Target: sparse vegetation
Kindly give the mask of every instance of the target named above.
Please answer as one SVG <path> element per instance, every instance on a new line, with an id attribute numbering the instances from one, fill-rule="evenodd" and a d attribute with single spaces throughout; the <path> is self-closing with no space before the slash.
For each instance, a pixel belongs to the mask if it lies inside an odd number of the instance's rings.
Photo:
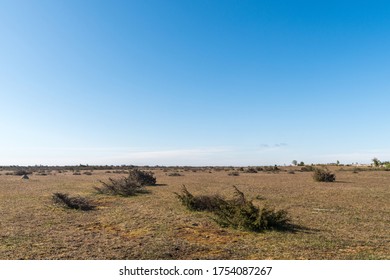
<path id="1" fill-rule="evenodd" d="M 386 242 L 390 233 L 388 225 L 390 172 L 386 172 L 382 162 L 382 168 L 360 164 L 344 165 L 342 172 L 339 165 L 322 165 L 337 176 L 337 187 L 325 187 L 324 183 L 313 183 L 313 172 L 298 172 L 301 167 L 284 167 L 277 175 L 272 172 L 260 172 L 256 174 L 241 174 L 239 178 L 227 176 L 229 172 L 238 171 L 239 167 L 219 167 L 224 171 L 208 173 L 215 167 L 190 168 L 177 166 L 167 167 L 136 167 L 141 170 L 152 172 L 162 187 L 144 187 L 152 194 L 127 197 L 96 194 L 91 186 L 103 187 L 98 180 L 110 183 L 108 177 L 116 179 L 129 175 L 112 174 L 105 171 L 123 170 L 127 172 L 135 167 L 127 166 L 84 167 L 76 166 L 8 166 L 2 167 L 0 174 L 11 173 L 19 169 L 34 173 L 30 181 L 24 181 L 18 176 L 0 176 L 0 213 L 0 259 L 23 259 L 164 259 L 331 259 L 389 259 L 390 252 Z M 246 223 L 253 229 L 244 229 L 243 225 L 216 222 L 219 217 L 215 213 L 222 205 L 217 199 L 202 199 L 194 205 L 207 210 L 190 212 L 172 192 L 183 194 L 180 187 L 184 183 L 195 198 L 201 195 L 211 197 L 216 196 L 227 202 L 235 199 L 231 186 L 233 181 L 259 211 L 244 207 L 242 216 L 251 213 L 256 217 L 267 216 L 265 208 L 276 214 L 280 209 L 288 210 L 288 216 L 303 227 L 281 227 L 295 234 L 264 231 L 260 234 L 239 231 L 259 230 L 249 218 Z M 66 193 L 70 197 L 79 195 L 91 201 L 99 211 L 70 210 L 68 206 L 53 202 L 52 197 L 54 192 Z M 185 175 L 180 177 L 166 176 L 172 171 Z M 239 213 L 232 211 L 227 217 L 240 217 Z M 73 171 L 80 171 L 83 176 L 72 176 Z M 40 171 L 54 176 L 36 176 Z M 270 220 L 278 220 L 277 215 L 270 214 Z M 93 176 L 84 176 L 84 172 L 93 171 Z M 296 175 L 289 175 L 288 170 L 294 170 Z M 355 168 L 358 173 L 352 173 Z"/>
<path id="2" fill-rule="evenodd" d="M 86 211 L 93 210 L 95 207 L 89 200 L 83 197 L 79 196 L 72 197 L 67 194 L 63 193 L 54 193 L 52 197 L 53 201 L 57 204 L 67 208 Z"/>
<path id="3" fill-rule="evenodd" d="M 331 173 L 329 170 L 320 168 L 316 168 L 314 171 L 313 176 L 314 180 L 318 182 L 331 182 L 335 181 L 336 177 L 335 174 Z"/>

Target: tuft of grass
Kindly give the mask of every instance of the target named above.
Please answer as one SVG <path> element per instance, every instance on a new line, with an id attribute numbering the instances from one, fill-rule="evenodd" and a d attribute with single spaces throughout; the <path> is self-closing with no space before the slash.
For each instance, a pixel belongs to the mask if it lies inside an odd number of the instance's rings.
<path id="1" fill-rule="evenodd" d="M 117 179 L 115 179 L 109 178 L 109 182 L 107 182 L 99 181 L 101 182 L 103 186 L 101 187 L 95 187 L 93 188 L 99 192 L 97 193 L 113 195 L 128 196 L 133 196 L 139 193 L 144 193 L 147 191 L 143 188 L 145 187 L 139 183 L 135 181 L 129 176 L 130 177 L 125 177 Z"/>
<path id="2" fill-rule="evenodd" d="M 314 171 L 313 175 L 313 179 L 318 182 L 334 182 L 336 178 L 335 174 L 331 173 L 330 171 L 326 169 L 316 168 Z"/>
<path id="3" fill-rule="evenodd" d="M 208 195 L 194 196 L 183 185 L 182 194 L 175 193 L 184 206 L 193 211 L 207 211 L 212 212 L 215 216 L 214 220 L 223 227 L 230 227 L 243 230 L 258 232 L 266 230 L 287 230 L 291 228 L 290 220 L 287 211 L 283 210 L 276 211 L 272 209 L 265 207 L 260 208 L 256 206 L 249 200 L 247 200 L 245 196 L 237 187 L 233 186 L 234 190 L 234 198 L 230 200 L 226 200 L 217 195 L 207 196 Z"/>
<path id="4" fill-rule="evenodd" d="M 95 206 L 91 204 L 91 202 L 85 198 L 80 196 L 72 197 L 65 193 L 54 193 L 52 197 L 53 201 L 57 204 L 61 205 L 67 208 L 80 210 L 87 211 L 92 210 L 96 207 Z"/>

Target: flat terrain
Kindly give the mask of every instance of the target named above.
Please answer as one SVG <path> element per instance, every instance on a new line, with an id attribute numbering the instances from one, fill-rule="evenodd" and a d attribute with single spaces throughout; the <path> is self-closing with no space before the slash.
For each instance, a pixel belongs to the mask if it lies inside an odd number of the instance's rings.
<path id="1" fill-rule="evenodd" d="M 181 168 L 174 170 L 153 169 L 159 185 L 146 188 L 151 192 L 131 197 L 122 197 L 97 194 L 93 187 L 102 185 L 98 181 L 127 175 L 95 171 L 89 176 L 84 174 L 77 176 L 70 172 L 52 172 L 46 176 L 31 175 L 29 180 L 22 180 L 19 176 L 5 175 L 6 170 L 0 171 L 0 259 L 390 259 L 390 171 L 363 171 L 358 173 L 334 167 L 337 182 L 329 183 L 314 182 L 311 172 L 300 172 L 298 167 L 284 167 L 279 173 L 266 172 L 250 173 L 240 172 L 240 176 L 228 176 L 229 170 L 206 169 L 195 172 Z M 276 209 L 287 209 L 293 223 L 303 228 L 295 232 L 268 231 L 261 233 L 246 232 L 228 228 L 222 228 L 213 221 L 211 214 L 204 212 L 189 212 L 177 199 L 174 192 L 180 192 L 183 183 L 192 194 L 219 194 L 228 198 L 233 195 L 233 184 L 257 205 L 265 204 Z M 51 202 L 54 191 L 87 197 L 98 206 L 95 210 L 86 212 L 62 208 Z M 172 171 L 178 172 L 184 176 L 167 176 Z M 294 168 L 295 174 L 287 173 Z"/>

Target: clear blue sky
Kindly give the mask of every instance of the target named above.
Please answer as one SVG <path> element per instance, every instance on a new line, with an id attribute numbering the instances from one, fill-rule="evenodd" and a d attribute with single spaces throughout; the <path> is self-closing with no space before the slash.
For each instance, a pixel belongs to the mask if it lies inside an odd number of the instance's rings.
<path id="1" fill-rule="evenodd" d="M 149 0 L 129 1 L 38 1 L 0 0 L 0 165 L 71 164 L 224 165 L 257 165 L 290 164 L 293 159 L 307 163 L 352 162 L 369 163 L 373 157 L 390 160 L 390 3 L 386 1 L 237 1 L 184 0 L 170 1 Z"/>

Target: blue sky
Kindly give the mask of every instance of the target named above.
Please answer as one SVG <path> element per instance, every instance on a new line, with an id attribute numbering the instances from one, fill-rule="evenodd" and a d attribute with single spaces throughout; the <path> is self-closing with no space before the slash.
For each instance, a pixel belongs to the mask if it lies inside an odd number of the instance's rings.
<path id="1" fill-rule="evenodd" d="M 208 165 L 259 165 L 290 164 L 293 159 L 307 163 L 352 162 L 369 163 L 373 157 L 390 160 L 390 116 L 387 112 L 390 102 L 390 4 L 386 1 L 184 1 L 22 1 L 1 0 L 0 5 L 0 165 L 69 164 Z"/>

